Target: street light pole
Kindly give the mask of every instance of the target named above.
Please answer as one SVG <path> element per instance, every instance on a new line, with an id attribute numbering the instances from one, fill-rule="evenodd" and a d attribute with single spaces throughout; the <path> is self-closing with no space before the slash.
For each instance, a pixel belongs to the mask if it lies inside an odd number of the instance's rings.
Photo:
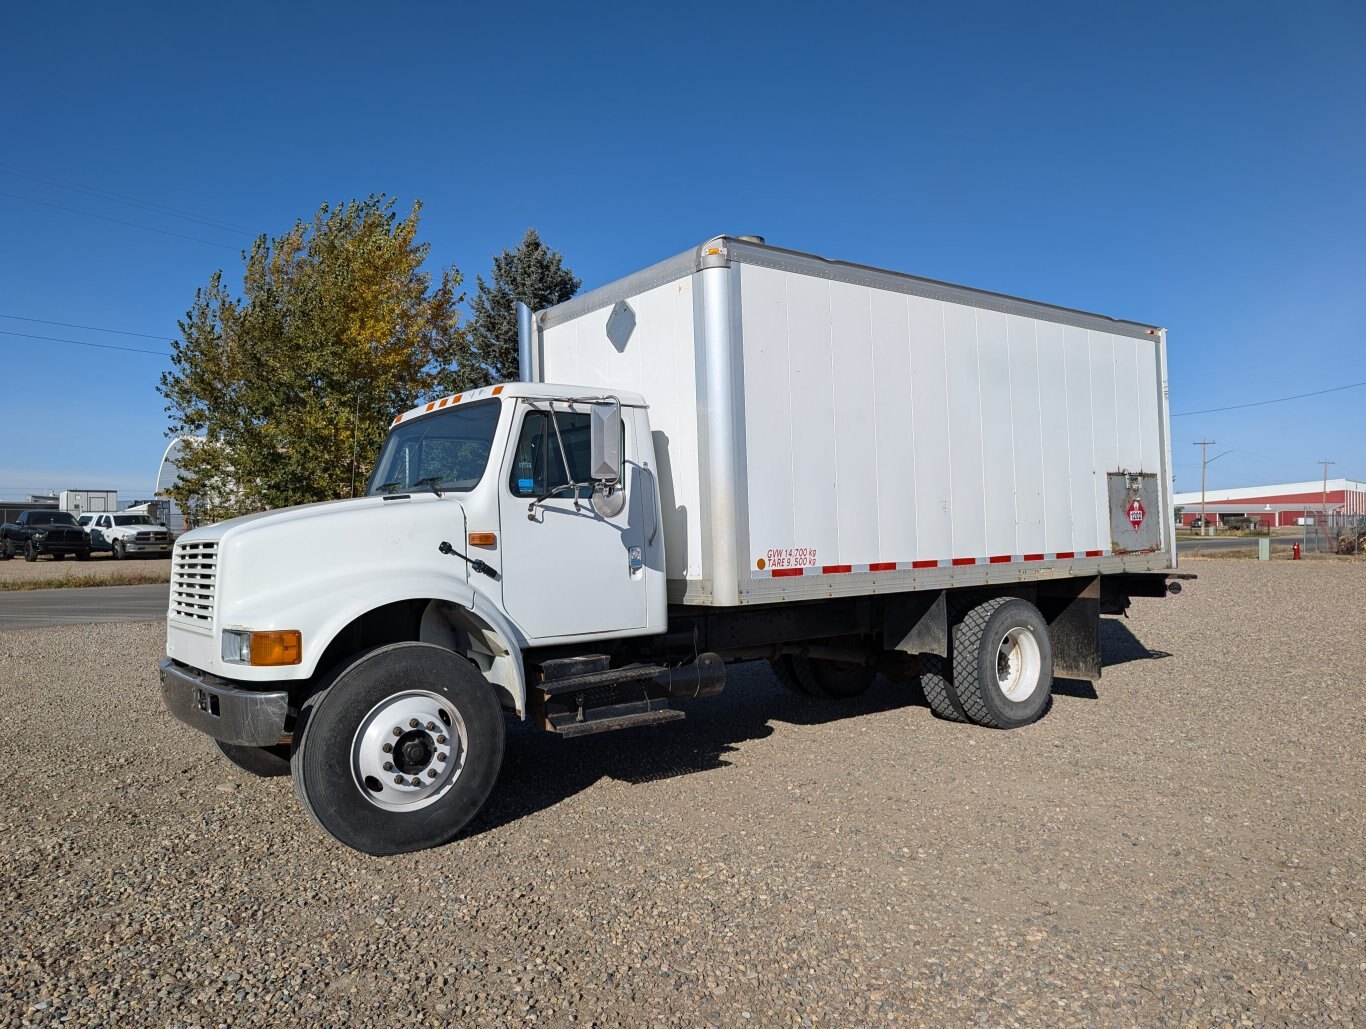
<path id="1" fill-rule="evenodd" d="M 1206 459 L 1207 447 L 1216 442 L 1207 439 L 1203 439 L 1194 444 L 1202 447 L 1201 499 L 1200 530 L 1200 535 L 1206 535 L 1207 522 L 1206 515 L 1206 468 L 1208 463 Z"/>
<path id="2" fill-rule="evenodd" d="M 1325 544 L 1328 542 L 1327 527 L 1327 496 L 1328 466 L 1336 462 L 1325 459 L 1323 459 L 1318 462 L 1323 465 L 1323 489 L 1321 505 L 1322 511 L 1322 523 L 1323 527 L 1322 532 Z"/>

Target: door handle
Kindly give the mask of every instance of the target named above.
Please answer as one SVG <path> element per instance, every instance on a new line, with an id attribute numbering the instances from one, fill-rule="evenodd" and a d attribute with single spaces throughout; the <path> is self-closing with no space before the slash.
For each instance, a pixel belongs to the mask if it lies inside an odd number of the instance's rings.
<path id="1" fill-rule="evenodd" d="M 646 491 L 650 499 L 653 517 L 653 526 L 646 545 L 652 545 L 658 532 L 660 523 L 660 515 L 656 491 L 657 480 L 655 478 L 653 470 L 645 463 L 641 468 L 648 473 L 649 478 Z"/>

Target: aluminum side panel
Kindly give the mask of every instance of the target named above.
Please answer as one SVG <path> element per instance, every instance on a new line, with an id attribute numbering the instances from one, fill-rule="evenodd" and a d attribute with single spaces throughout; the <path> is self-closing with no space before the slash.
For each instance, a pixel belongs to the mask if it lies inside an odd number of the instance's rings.
<path id="1" fill-rule="evenodd" d="M 982 434 L 981 462 L 984 503 L 985 549 L 975 552 L 988 555 L 1012 555 L 1022 552 L 1017 543 L 1017 508 L 1015 490 L 1015 439 L 1013 428 L 1011 361 L 1012 350 L 1008 340 L 1006 315 L 990 311 L 977 311 L 977 352 Z"/>
<path id="2" fill-rule="evenodd" d="M 874 340 L 871 301 L 873 291 L 846 283 L 830 282 L 830 326 L 839 328 L 839 337 L 829 340 L 832 354 L 831 385 L 835 431 L 835 482 L 833 494 L 836 505 L 836 549 L 831 562 L 821 558 L 823 564 L 866 563 L 881 549 L 878 494 L 881 481 L 877 461 L 877 394 L 873 355 Z"/>
<path id="3" fill-rule="evenodd" d="M 912 559 L 922 554 L 949 555 L 953 552 L 952 516 L 952 475 L 950 465 L 950 445 L 957 428 L 950 423 L 947 386 L 948 376 L 945 342 L 945 304 L 912 295 L 906 298 L 909 336 L 913 432 L 915 459 L 908 471 L 915 477 L 902 488 L 914 495 L 916 536 Z"/>
<path id="4" fill-rule="evenodd" d="M 948 513 L 953 547 L 948 557 L 980 556 L 988 553 L 986 534 L 986 501 L 982 463 L 983 435 L 976 313 L 974 309 L 955 304 L 943 304 L 947 402 L 947 423 L 949 427 L 948 454 L 950 466 L 950 509 Z"/>
<path id="5" fill-rule="evenodd" d="M 1052 553 L 1076 549 L 1072 544 L 1074 537 L 1071 479 L 1071 441 L 1063 325 L 1040 322 L 1034 324 L 1037 356 L 1037 386 L 1040 416 L 1039 439 L 1043 468 L 1042 478 L 1044 535 L 1042 544 L 1036 552 Z M 1018 388 L 1023 392 L 1028 386 L 1022 385 Z"/>
<path id="6" fill-rule="evenodd" d="M 876 495 L 877 553 L 916 553 L 918 524 L 917 497 L 925 474 L 918 461 L 914 413 L 909 298 L 883 290 L 868 291 L 870 314 L 870 352 L 872 384 L 873 461 L 868 480 L 874 483 Z M 894 470 L 900 474 L 882 474 L 883 469 Z"/>
<path id="7" fill-rule="evenodd" d="M 1050 552 L 1046 544 L 1045 521 L 1047 508 L 1045 471 L 1036 323 L 1020 316 L 1007 316 L 1006 322 L 1009 356 L 1010 433 L 1013 450 L 1013 485 L 1016 545 L 1011 554 Z"/>
<path id="8" fill-rule="evenodd" d="M 702 577 L 702 507 L 697 414 L 699 406 L 692 277 L 665 283 L 628 299 L 637 323 L 622 348 L 607 337 L 607 322 L 612 307 L 601 307 L 567 321 L 541 328 L 541 368 L 544 381 L 571 383 L 610 391 L 615 388 L 637 391 L 646 397 L 658 468 L 662 528 L 666 541 L 666 574 L 669 579 Z"/>

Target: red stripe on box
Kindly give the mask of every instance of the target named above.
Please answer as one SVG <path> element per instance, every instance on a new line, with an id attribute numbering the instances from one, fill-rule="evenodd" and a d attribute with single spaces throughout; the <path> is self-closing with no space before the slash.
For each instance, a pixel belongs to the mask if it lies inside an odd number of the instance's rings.
<path id="1" fill-rule="evenodd" d="M 1099 557 L 1103 556 L 1103 551 L 1099 550 L 1089 550 L 1085 552 L 1085 556 L 1089 558 Z"/>
<path id="2" fill-rule="evenodd" d="M 853 570 L 851 565 L 831 565 L 822 567 L 822 574 L 834 574 L 849 573 Z"/>
<path id="3" fill-rule="evenodd" d="M 1044 554 L 1025 554 L 1022 558 L 1026 561 L 1040 561 L 1044 560 Z"/>
<path id="4" fill-rule="evenodd" d="M 882 571 L 890 571 L 896 569 L 896 562 L 881 562 L 879 563 L 873 563 L 869 565 L 869 570 L 873 572 Z"/>
<path id="5" fill-rule="evenodd" d="M 997 556 L 991 556 L 989 559 L 989 563 L 993 564 L 1008 563 L 1012 560 L 1011 555 L 1001 555 Z"/>
<path id="6" fill-rule="evenodd" d="M 974 565 L 976 562 L 976 558 L 968 557 L 963 558 L 955 558 L 951 561 L 953 566 L 961 566 Z"/>
<path id="7" fill-rule="evenodd" d="M 802 576 L 803 572 L 803 568 L 785 568 L 783 569 L 774 569 L 771 573 L 773 577 Z"/>
<path id="8" fill-rule="evenodd" d="M 1057 559 L 1072 559 L 1076 557 L 1075 552 L 1059 552 L 1055 555 Z"/>
<path id="9" fill-rule="evenodd" d="M 937 568 L 939 563 L 937 560 L 918 560 L 912 562 L 912 569 L 918 569 Z"/>

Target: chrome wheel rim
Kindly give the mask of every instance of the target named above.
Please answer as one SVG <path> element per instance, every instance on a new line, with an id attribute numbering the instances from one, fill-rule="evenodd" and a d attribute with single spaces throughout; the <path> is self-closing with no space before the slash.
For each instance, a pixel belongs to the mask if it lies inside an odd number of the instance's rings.
<path id="1" fill-rule="evenodd" d="M 362 720 L 354 736 L 351 751 L 351 766 L 355 783 L 366 800 L 378 808 L 391 811 L 415 811 L 434 803 L 452 787 L 464 768 L 469 737 L 463 719 L 448 698 L 426 690 L 412 690 L 390 696 L 373 708 Z"/>

